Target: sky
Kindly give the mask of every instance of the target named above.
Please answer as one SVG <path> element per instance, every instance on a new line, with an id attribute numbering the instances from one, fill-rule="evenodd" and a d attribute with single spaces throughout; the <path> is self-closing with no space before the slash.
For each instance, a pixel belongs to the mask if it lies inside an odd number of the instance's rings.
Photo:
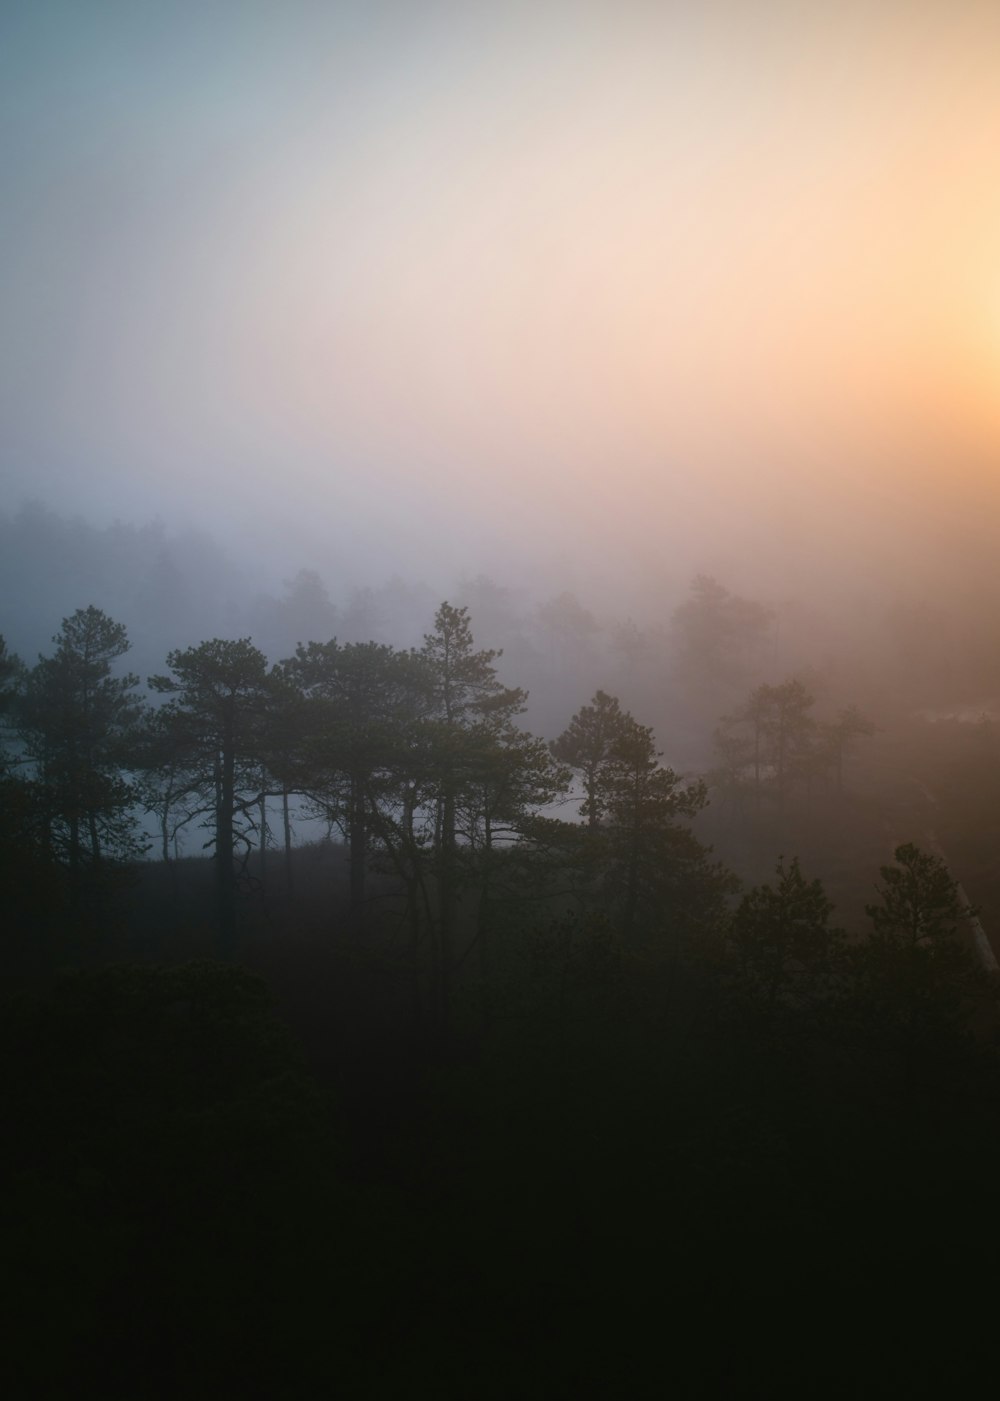
<path id="1" fill-rule="evenodd" d="M 362 581 L 485 567 L 502 577 L 545 570 L 571 587 L 644 588 L 698 567 L 775 590 L 876 566 L 890 576 L 939 555 L 953 572 L 996 543 L 1000 431 L 1000 8 L 992 0 L 672 3 L 668 0 L 452 2 L 422 0 L 7 0 L 0 4 L 0 468 L 7 502 L 30 496 L 98 519 L 164 517 L 214 529 L 269 564 L 352 569 Z"/>

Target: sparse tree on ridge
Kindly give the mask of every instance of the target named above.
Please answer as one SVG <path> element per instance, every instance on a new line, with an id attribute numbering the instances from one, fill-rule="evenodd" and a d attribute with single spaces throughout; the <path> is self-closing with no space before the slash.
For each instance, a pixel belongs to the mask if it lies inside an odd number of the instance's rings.
<path id="1" fill-rule="evenodd" d="M 756 805 L 759 811 L 763 794 L 768 790 L 774 794 L 779 811 L 783 809 L 791 787 L 805 776 L 816 730 L 816 723 L 811 714 L 814 698 L 800 680 L 794 678 L 780 684 L 758 686 L 739 709 L 729 716 L 724 717 L 716 734 L 716 747 L 731 763 L 740 751 L 739 738 L 743 737 L 747 766 L 751 772 Z"/>
<path id="2" fill-rule="evenodd" d="M 707 790 L 700 780 L 686 785 L 677 773 L 661 765 L 652 730 L 627 717 L 629 724 L 613 745 L 609 760 L 600 777 L 599 799 L 604 815 L 610 860 L 608 879 L 621 892 L 623 936 L 633 939 L 643 910 L 654 921 L 667 912 L 668 892 L 680 866 L 701 857 L 702 851 L 680 819 L 690 819 L 707 803 Z"/>
<path id="3" fill-rule="evenodd" d="M 548 640 L 550 652 L 564 661 L 577 660 L 586 655 L 599 631 L 599 626 L 593 615 L 577 598 L 572 592 L 564 591 L 557 596 L 539 605 L 536 612 L 537 620 Z"/>
<path id="4" fill-rule="evenodd" d="M 843 791 L 843 778 L 844 760 L 851 745 L 858 739 L 873 737 L 877 732 L 877 726 L 865 716 L 856 705 L 851 704 L 839 711 L 836 719 L 821 726 L 822 733 L 826 740 L 831 756 L 838 791 Z"/>
<path id="5" fill-rule="evenodd" d="M 893 864 L 880 867 L 881 884 L 877 888 L 880 900 L 865 907 L 874 925 L 876 936 L 883 940 L 899 941 L 912 948 L 937 940 L 954 938 L 962 921 L 974 913 L 961 898 L 957 884 L 941 859 L 922 851 L 910 842 L 895 848 Z"/>
<path id="6" fill-rule="evenodd" d="M 684 678 L 700 690 L 727 693 L 742 682 L 746 684 L 760 668 L 768 649 L 773 613 L 763 604 L 734 595 L 711 576 L 699 574 L 692 583 L 689 596 L 674 611 L 672 625 L 677 659 Z"/>
<path id="7" fill-rule="evenodd" d="M 602 777 L 610 761 L 615 745 L 628 734 L 632 717 L 621 709 L 619 700 L 599 689 L 590 704 L 583 707 L 572 718 L 567 728 L 550 746 L 554 757 L 580 774 L 585 796 L 579 811 L 591 829 L 596 828 L 604 812 Z"/>
<path id="8" fill-rule="evenodd" d="M 130 650 L 126 629 L 92 605 L 64 619 L 51 656 L 41 657 L 26 677 L 16 704 L 16 725 L 32 768 L 32 779 L 43 796 L 49 841 L 54 852 L 66 861 L 74 878 L 97 869 L 105 859 L 132 860 L 144 851 L 144 844 L 135 832 L 130 811 L 137 800 L 134 786 L 122 776 L 131 761 L 131 751 L 144 705 L 136 690 L 140 679 L 132 673 L 114 675 L 114 665 Z"/>
<path id="9" fill-rule="evenodd" d="M 829 923 L 834 908 L 819 881 L 803 878 L 797 857 L 786 865 L 783 857 L 777 862 L 777 883 L 757 885 L 745 895 L 734 913 L 730 935 L 745 988 L 762 997 L 769 1007 L 779 1003 L 797 1005 L 829 992 L 845 937 L 843 931 Z"/>
<path id="10" fill-rule="evenodd" d="M 764 684 L 755 688 L 741 707 L 722 719 L 714 735 L 715 748 L 721 759 L 719 774 L 728 791 L 741 801 L 742 791 L 752 790 L 758 813 L 765 795 L 772 795 L 781 814 L 792 791 L 797 787 L 809 792 L 815 778 L 827 780 L 831 768 L 835 771 L 838 790 L 842 787 L 843 759 L 848 746 L 857 739 L 875 734 L 875 728 L 854 705 L 842 709 L 834 722 L 819 722 L 813 715 L 815 699 L 802 679 L 792 678 L 776 685 Z"/>
<path id="11" fill-rule="evenodd" d="M 603 872 L 604 883 L 619 910 L 623 935 L 628 939 L 636 933 L 642 914 L 656 925 L 681 887 L 693 888 L 689 879 L 706 854 L 682 821 L 693 817 L 707 802 L 707 790 L 702 782 L 684 785 L 680 775 L 661 765 L 652 730 L 637 723 L 615 698 L 599 690 L 590 705 L 583 707 L 551 746 L 554 755 L 581 774 L 585 794 L 580 814 L 586 818 L 593 848 L 591 858 L 594 868 Z"/>
<path id="12" fill-rule="evenodd" d="M 865 1007 L 878 1034 L 895 1041 L 903 1095 L 913 1093 L 921 1074 L 928 1034 L 934 1038 L 944 1032 L 967 1028 L 972 1011 L 992 1004 L 995 1012 L 998 993 L 996 978 L 979 968 L 968 943 L 960 937 L 961 923 L 976 913 L 962 898 L 958 886 L 943 860 L 908 843 L 896 847 L 893 864 L 880 866 L 879 900 L 865 906 L 874 928 L 870 938 L 850 949 L 850 968 L 854 980 L 852 993 L 860 1007 Z"/>
<path id="13" fill-rule="evenodd" d="M 807 760 L 815 732 L 816 723 L 810 712 L 816 701 L 801 680 L 793 679 L 778 685 L 759 688 L 759 693 L 763 701 L 765 733 L 767 737 L 779 810 L 783 808 L 791 783 L 800 776 Z"/>
<path id="14" fill-rule="evenodd" d="M 468 611 L 443 602 L 436 614 L 432 631 L 426 635 L 420 655 L 425 672 L 431 709 L 423 725 L 436 808 L 433 845 L 436 861 L 437 921 L 436 987 L 439 1015 L 447 1020 L 454 961 L 459 894 L 462 878 L 458 820 L 461 800 L 467 794 L 481 756 L 484 723 L 500 728 L 523 710 L 526 697 L 522 689 L 505 687 L 496 674 L 497 651 L 475 648 Z"/>

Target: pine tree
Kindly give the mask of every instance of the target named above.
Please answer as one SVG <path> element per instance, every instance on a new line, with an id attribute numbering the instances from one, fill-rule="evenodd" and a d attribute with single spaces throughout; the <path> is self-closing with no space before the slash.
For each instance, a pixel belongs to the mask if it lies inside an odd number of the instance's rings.
<path id="1" fill-rule="evenodd" d="M 63 620 L 53 655 L 41 658 L 28 675 L 16 705 L 17 727 L 44 799 L 48 840 L 54 852 L 67 861 L 74 878 L 97 870 L 105 859 L 128 860 L 141 854 L 146 846 L 136 834 L 130 811 L 137 800 L 134 785 L 123 776 L 132 761 L 131 751 L 144 706 L 135 693 L 139 678 L 131 673 L 115 675 L 113 667 L 130 650 L 126 629 L 92 605 Z"/>
<path id="2" fill-rule="evenodd" d="M 596 828 L 604 813 L 604 795 L 603 777 L 611 759 L 615 746 L 628 735 L 633 722 L 628 714 L 622 711 L 619 700 L 598 689 L 591 704 L 583 707 L 572 718 L 567 728 L 551 745 L 553 755 L 580 775 L 585 795 L 579 811 L 591 829 Z"/>
<path id="3" fill-rule="evenodd" d="M 910 842 L 896 848 L 894 855 L 895 865 L 880 867 L 881 885 L 877 887 L 881 901 L 865 906 L 879 939 L 900 942 L 913 948 L 937 939 L 951 939 L 956 936 L 960 922 L 974 912 L 962 900 L 957 884 L 942 860 L 921 850 Z"/>
<path id="4" fill-rule="evenodd" d="M 171 651 L 166 660 L 172 674 L 149 677 L 150 689 L 171 698 L 164 709 L 164 720 L 195 788 L 211 807 L 220 948 L 224 956 L 232 955 L 236 934 L 236 849 L 240 841 L 247 849 L 247 832 L 260 801 L 262 765 L 266 762 L 269 719 L 280 695 L 278 681 L 268 673 L 266 657 L 247 639 L 232 641 L 215 639 L 184 650 Z"/>
<path id="5" fill-rule="evenodd" d="M 495 672 L 499 651 L 475 648 L 468 611 L 443 602 L 435 615 L 434 629 L 425 636 L 420 655 L 430 707 L 421 728 L 435 813 L 433 844 L 436 872 L 437 933 L 434 982 L 437 1010 L 443 1024 L 448 1021 L 454 963 L 458 903 L 462 874 L 458 821 L 460 805 L 482 766 L 484 740 L 491 728 L 494 742 L 523 709 L 526 696 L 522 689 L 505 687 Z M 493 745 L 498 757 L 505 750 L 502 742 Z"/>
<path id="6" fill-rule="evenodd" d="M 837 959 L 843 947 L 844 932 L 829 923 L 834 907 L 818 880 L 806 880 L 795 857 L 787 867 L 782 857 L 776 865 L 777 883 L 756 886 L 745 895 L 733 915 L 731 936 L 745 988 L 762 997 L 767 1004 L 798 1003 L 826 992 L 837 970 Z"/>
<path id="7" fill-rule="evenodd" d="M 294 782 L 308 795 L 309 803 L 344 834 L 349 853 L 351 921 L 355 933 L 364 926 L 367 875 L 373 843 L 389 836 L 391 814 L 398 818 L 406 804 L 401 801 L 410 746 L 410 727 L 426 703 L 419 681 L 414 656 L 375 642 L 341 644 L 335 639 L 325 643 L 300 644 L 294 657 L 282 663 L 281 672 L 303 697 L 295 716 L 295 733 L 285 724 L 288 741 L 282 750 L 289 782 Z"/>
<path id="8" fill-rule="evenodd" d="M 661 764 L 652 729 L 638 723 L 616 698 L 598 690 L 591 704 L 582 708 L 551 746 L 552 753 L 580 774 L 585 794 L 580 810 L 588 825 L 595 868 L 603 871 L 605 889 L 618 910 L 622 933 L 627 940 L 636 934 L 641 916 L 655 926 L 667 913 L 676 914 L 684 899 L 682 891 L 692 894 L 707 855 L 681 820 L 693 817 L 707 802 L 707 791 L 701 781 L 685 785 L 678 774 Z"/>

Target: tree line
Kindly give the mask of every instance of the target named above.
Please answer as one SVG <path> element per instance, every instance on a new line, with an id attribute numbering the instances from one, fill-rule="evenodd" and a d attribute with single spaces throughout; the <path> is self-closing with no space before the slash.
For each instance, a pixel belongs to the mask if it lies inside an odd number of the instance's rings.
<path id="1" fill-rule="evenodd" d="M 4 714 L 9 737 L 3 780 L 22 835 L 39 859 L 64 867 L 75 912 L 102 891 L 112 872 L 146 854 L 152 844 L 135 818 L 142 812 L 155 816 L 160 854 L 169 861 L 182 831 L 202 828 L 214 863 L 219 951 L 231 957 L 236 947 L 239 892 L 251 851 L 267 852 L 269 812 L 280 803 L 288 880 L 293 796 L 343 836 L 349 869 L 348 929 L 358 936 L 369 921 L 371 871 L 392 877 L 414 969 L 421 968 L 431 1004 L 445 1018 L 456 968 L 475 950 L 481 970 L 489 968 L 497 921 L 511 919 L 511 908 L 560 893 L 591 915 L 598 911 L 630 941 L 666 916 L 698 918 L 717 905 L 731 885 L 685 824 L 708 800 L 704 783 L 686 781 L 661 763 L 652 732 L 602 691 L 551 745 L 521 727 L 527 693 L 499 679 L 496 651 L 476 648 L 467 609 L 442 603 L 422 647 L 402 650 L 378 643 L 307 642 L 274 666 L 250 640 L 213 640 L 168 653 L 165 672 L 148 678 L 157 706 L 143 700 L 136 674 L 115 669 L 129 651 L 125 628 L 91 605 L 65 619 L 51 654 L 29 669 L 4 652 Z M 582 825 L 550 814 L 570 802 L 575 782 L 583 786 Z"/>
<path id="2" fill-rule="evenodd" d="M 208 641 L 167 654 L 166 671 L 147 680 L 158 705 L 143 699 L 138 675 L 116 669 L 130 649 L 125 627 L 92 605 L 64 620 L 51 653 L 29 669 L 3 649 L 4 783 L 23 843 L 69 870 L 71 895 L 78 902 L 113 870 L 146 854 L 152 844 L 135 819 L 142 812 L 155 819 L 159 852 L 169 862 L 185 831 L 203 829 L 214 860 L 220 949 L 233 952 L 238 893 L 251 851 L 268 852 L 270 811 L 280 804 L 286 886 L 291 883 L 292 798 L 341 834 L 349 855 L 350 927 L 359 934 L 366 923 L 371 868 L 389 872 L 401 886 L 414 952 L 428 942 L 436 946 L 440 983 L 451 965 L 460 892 L 476 891 L 473 939 L 487 943 L 493 903 L 505 887 L 562 884 L 578 896 L 601 890 L 603 906 L 630 939 L 644 922 L 663 920 L 665 888 L 672 882 L 718 900 L 728 885 L 686 824 L 709 800 L 705 781 L 687 782 L 661 762 L 654 735 L 603 689 L 573 716 L 564 732 L 548 744 L 522 728 L 527 692 L 500 681 L 497 650 L 475 648 L 468 610 L 444 602 L 420 648 L 400 649 L 376 642 L 307 642 L 273 666 L 250 639 Z M 853 705 L 825 724 L 813 718 L 814 698 L 800 679 L 760 687 L 715 730 L 718 765 L 707 777 L 724 801 L 783 804 L 793 788 L 842 778 L 844 751 L 875 728 Z M 767 616 L 707 580 L 697 580 L 684 622 L 689 642 L 700 636 L 717 660 L 742 629 L 759 635 Z M 550 816 L 581 789 L 583 826 Z"/>
<path id="3" fill-rule="evenodd" d="M 497 650 L 476 648 L 468 610 L 444 602 L 420 648 L 400 649 L 379 642 L 308 641 L 273 666 L 250 639 L 208 641 L 168 653 L 165 670 L 147 678 L 156 705 L 143 698 L 138 675 L 120 668 L 130 649 L 126 629 L 93 605 L 65 618 L 50 653 L 31 668 L 0 650 L 3 725 L 7 736 L 2 769 L 8 856 L 39 890 L 55 872 L 68 914 L 99 916 L 116 876 L 154 848 L 170 864 L 185 833 L 200 832 L 214 869 L 217 951 L 230 959 L 237 950 L 240 898 L 283 846 L 274 884 L 292 896 L 293 802 L 341 837 L 346 851 L 348 898 L 334 919 L 354 939 L 389 919 L 402 934 L 416 996 L 446 1022 L 459 970 L 471 965 L 485 988 L 491 981 L 499 943 L 511 929 L 566 913 L 610 929 L 627 945 L 720 928 L 738 884 L 696 837 L 690 823 L 710 797 L 759 813 L 766 802 L 780 813 L 795 790 L 842 783 L 844 754 L 875 727 L 852 705 L 826 723 L 813 717 L 814 698 L 801 679 L 759 686 L 715 730 L 719 765 L 704 779 L 687 780 L 661 762 L 652 728 L 640 724 L 615 696 L 599 689 L 550 743 L 522 727 L 527 692 L 500 680 Z M 722 630 L 699 625 L 721 658 L 721 637 L 765 626 L 764 616 L 706 580 L 696 581 L 690 612 L 708 611 Z M 280 838 L 270 829 L 280 811 Z M 567 820 L 574 803 L 581 821 Z"/>

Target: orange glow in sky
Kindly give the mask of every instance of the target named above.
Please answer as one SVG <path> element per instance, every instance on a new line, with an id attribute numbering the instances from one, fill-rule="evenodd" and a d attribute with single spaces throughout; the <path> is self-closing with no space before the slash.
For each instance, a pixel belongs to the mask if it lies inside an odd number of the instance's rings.
<path id="1" fill-rule="evenodd" d="M 1000 440 L 1000 5 L 972 0 L 684 5 L 602 0 L 492 6 L 291 3 L 294 21 L 275 27 L 270 7 L 248 0 L 220 48 L 210 15 L 149 34 L 135 19 L 111 25 L 51 0 L 66 28 L 27 29 L 5 88 L 16 119 L 5 177 L 11 253 L 4 275 L 8 436 L 41 469 L 73 453 L 120 475 L 225 491 L 238 470 L 242 497 L 280 474 L 291 510 L 412 483 L 452 509 L 517 524 L 533 512 L 583 535 L 609 521 L 642 537 L 653 515 L 701 510 L 728 496 L 744 507 L 806 488 L 817 512 L 845 482 L 892 492 L 991 491 Z"/>
<path id="2" fill-rule="evenodd" d="M 360 161 L 349 229 L 338 193 L 319 184 L 297 194 L 262 227 L 255 255 L 261 299 L 253 310 L 275 334 L 258 371 L 321 437 L 348 438 L 362 451 L 416 441 L 435 459 L 519 460 L 549 456 L 606 467 L 610 458 L 680 457 L 744 445 L 748 454 L 807 442 L 817 432 L 849 449 L 873 452 L 947 431 L 976 442 L 996 434 L 1000 376 L 1000 213 L 993 163 L 1000 144 L 1000 100 L 991 53 L 939 12 L 921 25 L 917 5 L 879 26 L 848 7 L 841 25 L 755 35 L 719 25 L 688 34 L 688 62 L 679 64 L 662 17 L 582 46 L 565 72 L 555 51 L 526 74 L 520 53 L 482 53 L 479 71 L 425 95 L 418 126 L 382 130 Z"/>

